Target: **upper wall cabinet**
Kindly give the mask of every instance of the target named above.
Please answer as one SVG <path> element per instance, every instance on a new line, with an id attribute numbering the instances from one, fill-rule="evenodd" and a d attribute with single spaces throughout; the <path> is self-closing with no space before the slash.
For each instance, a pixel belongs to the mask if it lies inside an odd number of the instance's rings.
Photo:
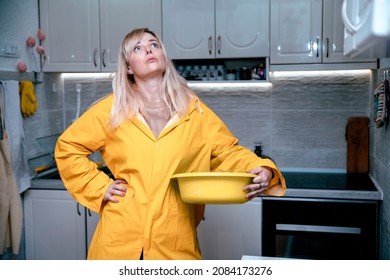
<path id="1" fill-rule="evenodd" d="M 271 0 L 271 7 L 270 60 L 270 64 L 322 63 L 359 62 L 366 62 L 373 61 L 373 59 L 352 59 L 343 55 L 344 27 L 341 16 L 341 12 L 342 0 Z"/>
<path id="2" fill-rule="evenodd" d="M 43 70 L 47 72 L 105 72 L 115 71 L 116 67 L 119 48 L 124 36 L 134 28 L 147 27 L 161 35 L 161 0 L 145 0 L 141 1 L 135 0 L 66 0 L 40 0 L 40 20 L 41 26 L 47 34 L 44 44 L 47 58 Z"/>
<path id="3" fill-rule="evenodd" d="M 269 0 L 244 0 L 240 1 L 232 0 L 162 0 L 163 32 L 163 39 L 169 56 L 173 59 L 202 59 L 225 58 L 262 57 L 269 57 Z"/>

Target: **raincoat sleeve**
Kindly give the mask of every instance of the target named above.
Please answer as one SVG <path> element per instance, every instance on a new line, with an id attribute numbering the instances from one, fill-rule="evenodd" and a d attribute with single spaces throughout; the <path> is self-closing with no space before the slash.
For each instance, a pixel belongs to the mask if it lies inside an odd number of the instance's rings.
<path id="1" fill-rule="evenodd" d="M 62 180 L 65 186 L 72 196 L 81 204 L 93 211 L 99 213 L 102 206 L 103 197 L 107 188 L 114 181 L 107 175 L 98 169 L 97 165 L 87 157 L 104 147 L 107 132 L 110 107 L 109 96 L 90 108 L 78 119 L 66 129 L 58 139 L 55 150 L 55 159 Z"/>
<path id="2" fill-rule="evenodd" d="M 207 141 L 211 147 L 211 171 L 228 172 L 247 172 L 259 166 L 272 168 L 273 176 L 269 189 L 263 194 L 277 196 L 284 196 L 286 189 L 285 179 L 274 162 L 269 159 L 264 159 L 259 157 L 247 148 L 239 145 L 238 140 L 230 131 L 220 118 L 210 109 L 202 103 L 203 115 L 206 125 L 204 127 L 204 135 L 207 135 Z"/>

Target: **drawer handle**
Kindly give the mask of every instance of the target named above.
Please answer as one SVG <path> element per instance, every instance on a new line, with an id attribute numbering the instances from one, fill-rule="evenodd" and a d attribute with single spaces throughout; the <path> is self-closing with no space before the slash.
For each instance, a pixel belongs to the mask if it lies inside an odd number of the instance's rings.
<path id="1" fill-rule="evenodd" d="M 80 207 L 79 209 L 80 205 L 81 204 L 77 203 L 77 212 L 79 216 L 81 216 Z"/>
<path id="2" fill-rule="evenodd" d="M 333 233 L 337 233 L 356 234 L 361 234 L 361 228 L 355 227 L 346 227 L 326 226 L 312 225 L 290 224 L 276 224 L 276 230 L 292 231 L 309 232 Z"/>

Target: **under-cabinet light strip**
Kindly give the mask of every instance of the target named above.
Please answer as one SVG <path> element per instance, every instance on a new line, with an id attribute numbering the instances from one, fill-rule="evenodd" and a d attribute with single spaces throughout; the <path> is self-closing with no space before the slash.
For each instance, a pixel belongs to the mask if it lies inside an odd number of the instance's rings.
<path id="1" fill-rule="evenodd" d="M 337 77 L 344 76 L 348 76 L 365 75 L 370 74 L 371 70 L 367 69 L 362 69 L 364 70 L 337 70 L 327 71 L 329 70 L 321 71 L 274 71 L 270 72 L 270 74 L 273 78 L 294 77 L 310 77 L 317 76 L 315 77 L 326 76 L 326 77 L 333 76 Z"/>
<path id="2" fill-rule="evenodd" d="M 326 77 L 333 76 L 337 77 L 344 76 L 357 76 L 362 75 L 362 76 L 370 74 L 371 70 L 367 69 L 363 70 L 345 70 L 323 71 L 270 71 L 270 82 L 262 81 L 218 81 L 207 81 L 197 82 L 189 81 L 188 85 L 192 87 L 205 88 L 222 88 L 226 87 L 241 88 L 246 87 L 255 88 L 265 88 L 272 87 L 272 79 L 277 78 L 284 78 L 293 77 L 297 78 L 302 77 L 310 77 L 317 76 L 315 77 L 326 76 Z M 114 73 L 62 73 L 62 79 L 112 79 Z"/>
<path id="3" fill-rule="evenodd" d="M 88 79 L 86 78 L 93 79 L 111 79 L 114 73 L 62 73 L 61 76 L 64 79 Z"/>
<path id="4" fill-rule="evenodd" d="M 232 82 L 227 82 L 229 81 L 223 82 L 206 82 L 208 81 L 202 82 L 193 82 L 189 81 L 188 84 L 190 87 L 197 88 L 246 88 L 244 87 L 251 88 L 267 88 L 272 87 L 272 84 L 268 82 L 254 82 L 256 81 L 250 82 L 238 82 L 240 81 Z"/>

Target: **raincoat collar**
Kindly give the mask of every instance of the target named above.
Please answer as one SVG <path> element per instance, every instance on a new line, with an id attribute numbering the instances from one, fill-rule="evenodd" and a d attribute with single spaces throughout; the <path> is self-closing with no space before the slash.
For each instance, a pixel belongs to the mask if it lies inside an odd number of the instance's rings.
<path id="1" fill-rule="evenodd" d="M 201 103 L 198 97 L 195 96 L 190 103 L 188 113 L 182 118 L 180 118 L 178 114 L 174 114 L 171 118 L 167 123 L 157 138 L 154 135 L 148 125 L 145 119 L 140 112 L 137 112 L 136 116 L 132 119 L 132 123 L 138 127 L 145 135 L 154 141 L 155 141 L 162 137 L 168 133 L 174 128 L 189 119 L 191 114 L 195 111 L 198 111 L 202 115 L 203 111 L 201 107 Z"/>

